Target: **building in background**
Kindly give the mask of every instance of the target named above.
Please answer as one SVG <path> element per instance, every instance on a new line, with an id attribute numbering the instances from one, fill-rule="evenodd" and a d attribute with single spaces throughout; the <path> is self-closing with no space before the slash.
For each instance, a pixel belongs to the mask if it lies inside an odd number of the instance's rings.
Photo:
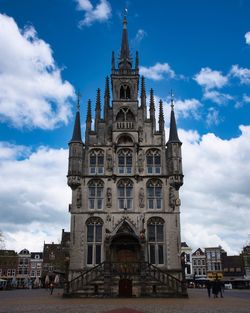
<path id="1" fill-rule="evenodd" d="M 18 272 L 18 254 L 13 250 L 0 250 L 0 278 L 3 279 L 4 279 L 10 282 L 13 278 L 17 276 Z"/>
<path id="2" fill-rule="evenodd" d="M 226 253 L 222 253 L 222 269 L 224 277 L 223 276 L 223 281 L 226 283 L 231 283 L 233 288 L 245 288 L 246 284 L 244 283 L 246 283 L 244 275 L 245 274 L 244 267 L 244 263 L 242 255 L 236 256 L 229 256 L 228 257 Z"/>
<path id="3" fill-rule="evenodd" d="M 30 275 L 30 267 L 31 253 L 26 249 L 22 249 L 18 254 L 18 272 L 16 277 L 18 282 L 18 284 L 19 286 L 28 287 Z"/>
<path id="4" fill-rule="evenodd" d="M 42 273 L 43 259 L 43 253 L 41 252 L 31 252 L 30 265 L 30 277 L 33 281 L 36 277 L 41 278 Z"/>
<path id="5" fill-rule="evenodd" d="M 181 254 L 184 258 L 185 266 L 185 276 L 187 280 L 189 280 L 193 278 L 192 263 L 192 248 L 188 246 L 186 242 L 181 242 Z"/>
<path id="6" fill-rule="evenodd" d="M 199 281 L 203 281 L 207 279 L 207 274 L 206 259 L 204 251 L 200 248 L 198 248 L 192 255 L 192 263 L 193 275 L 193 279 L 194 281 L 198 280 Z"/>
<path id="7" fill-rule="evenodd" d="M 205 248 L 206 265 L 207 273 L 207 278 L 212 280 L 213 279 L 220 278 L 218 279 L 223 279 L 222 260 L 222 255 L 226 253 L 225 252 L 220 246 L 217 247 L 209 247 Z"/>

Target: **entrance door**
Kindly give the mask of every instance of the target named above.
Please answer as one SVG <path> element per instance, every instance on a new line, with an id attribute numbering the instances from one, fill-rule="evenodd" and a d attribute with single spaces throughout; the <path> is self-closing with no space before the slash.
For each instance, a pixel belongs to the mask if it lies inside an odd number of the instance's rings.
<path id="1" fill-rule="evenodd" d="M 132 280 L 130 279 L 120 279 L 119 284 L 119 296 L 122 297 L 132 297 Z"/>

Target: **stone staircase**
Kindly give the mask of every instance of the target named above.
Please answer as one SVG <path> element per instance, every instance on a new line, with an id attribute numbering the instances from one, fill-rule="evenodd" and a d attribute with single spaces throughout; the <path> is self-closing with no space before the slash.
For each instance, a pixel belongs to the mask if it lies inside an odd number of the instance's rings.
<path id="1" fill-rule="evenodd" d="M 170 274 L 147 262 L 103 262 L 98 265 L 84 272 L 65 284 L 64 297 L 120 297 L 119 284 L 120 280 L 127 280 L 132 281 L 132 288 L 131 293 L 133 297 L 187 297 L 187 293 L 185 285 L 179 280 Z"/>

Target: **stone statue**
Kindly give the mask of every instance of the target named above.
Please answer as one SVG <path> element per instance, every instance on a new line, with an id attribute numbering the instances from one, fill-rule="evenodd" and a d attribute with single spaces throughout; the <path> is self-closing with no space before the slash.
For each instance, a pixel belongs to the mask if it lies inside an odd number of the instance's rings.
<path id="1" fill-rule="evenodd" d="M 106 205 L 107 207 L 111 207 L 112 205 L 112 191 L 110 187 L 107 188 L 106 197 Z"/>
<path id="2" fill-rule="evenodd" d="M 113 167 L 113 161 L 112 156 L 110 152 L 108 152 L 106 156 L 106 167 L 108 171 L 112 171 Z"/>
<path id="3" fill-rule="evenodd" d="M 140 126 L 138 130 L 138 140 L 139 142 L 143 142 L 143 128 Z"/>
<path id="4" fill-rule="evenodd" d="M 140 173 L 143 172 L 144 168 L 144 157 L 143 152 L 144 151 L 140 150 L 138 156 L 138 170 Z"/>
<path id="5" fill-rule="evenodd" d="M 76 203 L 78 208 L 81 207 L 82 203 L 82 198 L 81 187 L 78 187 L 77 192 L 76 199 Z"/>
<path id="6" fill-rule="evenodd" d="M 140 188 L 139 195 L 139 206 L 140 208 L 144 208 L 144 197 L 145 199 L 144 193 L 144 189 L 142 188 Z"/>
<path id="7" fill-rule="evenodd" d="M 169 190 L 169 205 L 173 210 L 175 207 L 175 192 L 173 187 L 170 187 Z"/>

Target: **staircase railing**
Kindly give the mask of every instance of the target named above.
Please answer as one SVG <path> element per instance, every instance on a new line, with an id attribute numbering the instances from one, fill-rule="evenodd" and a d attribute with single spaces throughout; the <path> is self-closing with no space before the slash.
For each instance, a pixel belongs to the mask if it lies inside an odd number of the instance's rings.
<path id="1" fill-rule="evenodd" d="M 183 287 L 184 289 L 183 282 L 172 275 L 162 270 L 150 263 L 147 263 L 146 272 L 146 274 L 157 281 L 166 286 L 171 290 L 177 293 L 183 293 Z"/>
<path id="2" fill-rule="evenodd" d="M 68 294 L 82 289 L 92 281 L 97 279 L 104 274 L 104 266 L 105 262 L 102 262 L 96 266 L 82 273 L 78 276 L 69 281 L 66 282 L 66 294 Z"/>
<path id="3" fill-rule="evenodd" d="M 78 290 L 82 290 L 92 281 L 97 280 L 107 272 L 110 277 L 114 277 L 118 276 L 126 278 L 131 277 L 144 277 L 144 281 L 152 281 L 157 281 L 158 283 L 167 287 L 167 289 L 178 294 L 182 294 L 185 292 L 183 282 L 165 271 L 160 269 L 152 264 L 147 262 L 103 262 L 98 265 L 82 273 L 78 276 L 74 278 L 70 281 L 66 282 L 66 294 L 73 293 Z M 154 283 L 152 282 L 152 286 Z"/>

